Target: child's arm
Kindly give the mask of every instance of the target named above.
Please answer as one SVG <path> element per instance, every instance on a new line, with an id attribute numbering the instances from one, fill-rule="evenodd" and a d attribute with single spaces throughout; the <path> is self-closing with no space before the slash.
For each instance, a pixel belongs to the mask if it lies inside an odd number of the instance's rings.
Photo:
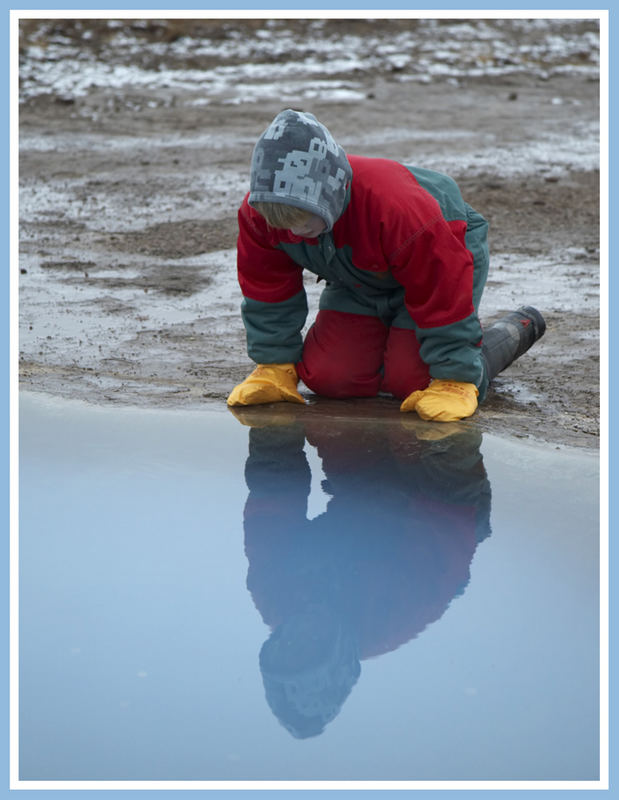
<path id="1" fill-rule="evenodd" d="M 473 258 L 463 243 L 465 222 L 460 230 L 453 221 L 447 222 L 441 217 L 433 220 L 412 239 L 396 256 L 397 266 L 393 271 L 394 275 L 405 287 L 405 301 L 408 311 L 417 325 L 416 335 L 420 344 L 420 355 L 427 364 L 433 381 L 426 390 L 412 393 L 402 404 L 401 411 L 416 410 L 421 418 L 439 421 L 452 421 L 472 415 L 476 409 L 480 392 L 485 393 L 487 382 L 481 350 L 482 334 L 481 326 L 473 304 L 472 290 L 473 280 Z"/>
<path id="2" fill-rule="evenodd" d="M 264 220 L 249 207 L 246 197 L 239 212 L 239 231 L 237 257 L 238 276 L 243 296 L 241 311 L 246 332 L 249 357 L 259 365 L 243 382 L 235 387 L 228 398 L 228 405 L 250 405 L 282 401 L 305 403 L 296 388 L 298 380 L 294 364 L 300 360 L 303 346 L 301 332 L 307 316 L 307 301 L 302 278 L 302 269 L 291 260 L 287 254 L 271 245 L 268 229 Z"/>

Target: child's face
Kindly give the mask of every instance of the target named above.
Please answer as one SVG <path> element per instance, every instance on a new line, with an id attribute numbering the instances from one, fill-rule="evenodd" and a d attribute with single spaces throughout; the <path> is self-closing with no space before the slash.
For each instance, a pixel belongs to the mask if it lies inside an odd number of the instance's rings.
<path id="1" fill-rule="evenodd" d="M 323 232 L 326 227 L 325 221 L 320 217 L 318 215 L 308 214 L 304 220 L 289 229 L 292 234 L 304 238 L 314 238 Z"/>

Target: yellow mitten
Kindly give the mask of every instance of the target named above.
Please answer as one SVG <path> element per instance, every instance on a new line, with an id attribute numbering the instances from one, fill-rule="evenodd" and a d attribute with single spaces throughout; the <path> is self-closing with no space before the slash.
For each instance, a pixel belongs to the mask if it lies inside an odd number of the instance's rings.
<path id="1" fill-rule="evenodd" d="M 472 415 L 477 407 L 478 390 L 474 384 L 469 383 L 434 379 L 426 389 L 413 392 L 401 403 L 400 410 L 404 412 L 415 410 L 422 419 L 445 422 L 452 422 Z"/>
<path id="2" fill-rule="evenodd" d="M 241 383 L 233 389 L 227 400 L 228 406 L 243 405 L 252 405 L 284 401 L 300 403 L 305 404 L 304 400 L 297 390 L 298 377 L 293 363 L 279 364 L 258 365 L 254 371 Z"/>

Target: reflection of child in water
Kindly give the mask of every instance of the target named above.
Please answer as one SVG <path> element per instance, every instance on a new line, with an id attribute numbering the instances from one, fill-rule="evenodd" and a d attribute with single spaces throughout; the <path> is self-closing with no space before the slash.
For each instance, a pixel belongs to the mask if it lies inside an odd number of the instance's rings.
<path id="1" fill-rule="evenodd" d="M 469 579 L 469 566 L 478 543 L 489 534 L 490 488 L 479 450 L 481 434 L 467 430 L 435 442 L 389 440 L 393 427 L 351 420 L 334 429 L 305 422 L 251 429 L 246 475 L 249 492 L 244 515 L 246 552 L 249 562 L 247 584 L 256 605 L 272 633 L 259 654 L 268 704 L 285 727 L 299 739 L 319 734 L 340 709 L 360 673 L 360 660 L 391 651 L 417 635 L 429 624 L 439 619 L 455 596 L 462 593 Z M 326 479 L 322 486 L 331 497 L 325 512 L 311 521 L 306 518 L 311 475 L 303 448 L 306 439 L 318 449 Z"/>

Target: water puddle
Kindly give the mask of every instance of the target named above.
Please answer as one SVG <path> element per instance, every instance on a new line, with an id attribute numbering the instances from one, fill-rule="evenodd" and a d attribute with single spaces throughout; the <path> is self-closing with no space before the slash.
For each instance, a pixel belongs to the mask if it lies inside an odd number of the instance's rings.
<path id="1" fill-rule="evenodd" d="M 249 410 L 236 416 L 223 407 L 181 412 L 94 407 L 24 394 L 20 411 L 20 776 L 24 781 L 193 780 L 594 780 L 599 776 L 598 461 L 596 453 L 483 435 L 472 425 L 435 426 L 400 416 L 333 413 L 333 405 Z"/>

